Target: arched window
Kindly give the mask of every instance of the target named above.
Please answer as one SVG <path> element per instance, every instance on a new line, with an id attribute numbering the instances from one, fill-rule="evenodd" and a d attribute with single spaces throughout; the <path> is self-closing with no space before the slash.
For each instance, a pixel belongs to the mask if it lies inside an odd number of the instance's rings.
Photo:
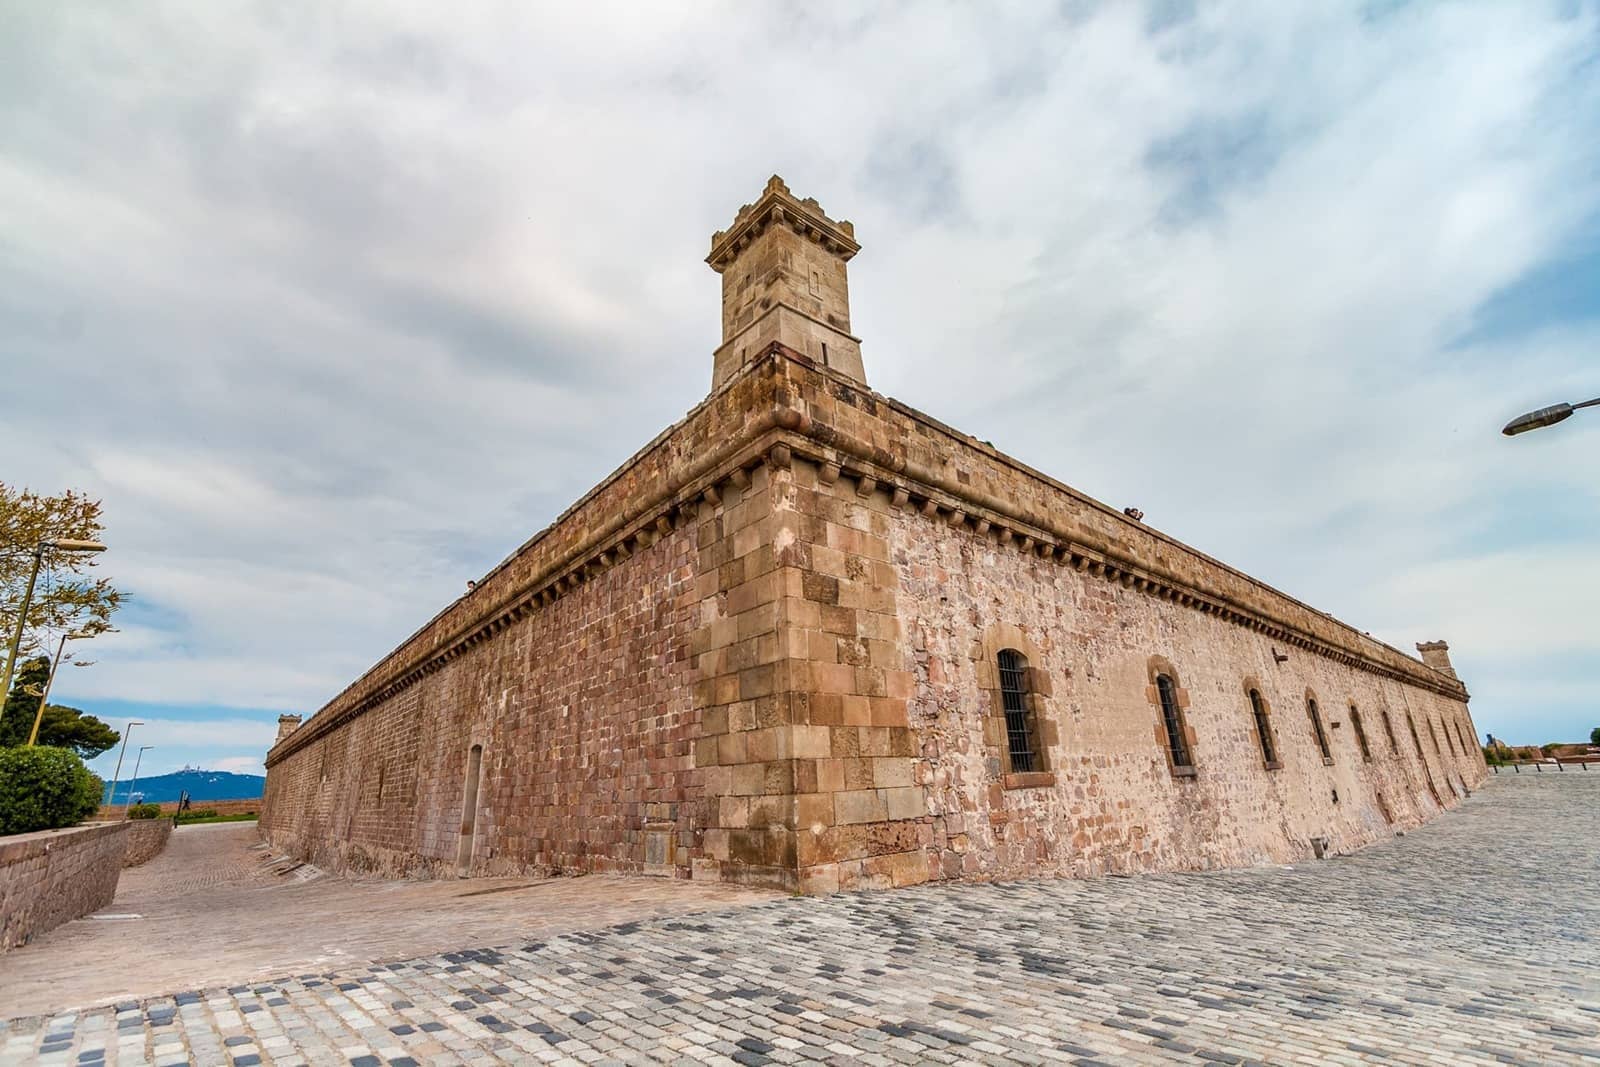
<path id="1" fill-rule="evenodd" d="M 998 669 L 1005 722 L 1010 770 L 1015 773 L 1025 773 L 1040 769 L 1028 699 L 1025 659 L 1015 649 L 1003 649 L 998 654 Z"/>
<path id="2" fill-rule="evenodd" d="M 1168 675 L 1160 674 L 1156 680 L 1170 759 L 1174 769 L 1193 769 L 1192 757 L 1185 733 L 1185 726 L 1178 700 L 1176 685 Z"/>
<path id="3" fill-rule="evenodd" d="M 1356 735 L 1362 756 L 1364 762 L 1371 762 L 1372 758 L 1368 741 L 1358 709 L 1352 704 L 1350 708 L 1350 719 Z"/>
<path id="4" fill-rule="evenodd" d="M 1391 748 L 1391 753 L 1398 753 L 1398 746 L 1388 711 L 1385 709 L 1381 709 L 1382 721 L 1387 738 Z"/>
<path id="5" fill-rule="evenodd" d="M 1248 694 L 1250 700 L 1254 722 L 1259 741 L 1264 762 L 1268 769 L 1273 769 L 1281 766 L 1276 754 L 1266 706 L 1258 690 L 1251 688 Z"/>
<path id="6" fill-rule="evenodd" d="M 1306 703 L 1308 716 L 1312 725 L 1315 738 L 1325 764 L 1332 764 L 1333 758 L 1315 698 L 1308 697 Z"/>

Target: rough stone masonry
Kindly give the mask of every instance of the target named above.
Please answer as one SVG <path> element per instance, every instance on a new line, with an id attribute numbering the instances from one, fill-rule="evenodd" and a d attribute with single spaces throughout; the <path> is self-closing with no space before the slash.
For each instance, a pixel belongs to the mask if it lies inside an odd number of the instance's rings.
<path id="1" fill-rule="evenodd" d="M 1443 641 L 1419 645 L 1420 662 L 867 387 L 859 340 L 850 333 L 846 263 L 859 249 L 852 228 L 774 179 L 713 242 L 708 262 L 723 278 L 723 331 L 709 396 L 302 725 L 288 717 L 270 754 L 261 830 L 279 847 L 331 868 L 437 875 L 599 870 L 751 882 L 812 893 L 939 880 L 1186 869 L 1285 861 L 1359 847 L 1451 808 L 1487 774 L 1466 702 Z"/>

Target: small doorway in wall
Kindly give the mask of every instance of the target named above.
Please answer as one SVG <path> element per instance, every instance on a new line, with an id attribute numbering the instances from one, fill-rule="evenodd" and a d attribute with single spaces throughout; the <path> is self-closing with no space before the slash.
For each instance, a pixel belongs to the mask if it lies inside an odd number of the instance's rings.
<path id="1" fill-rule="evenodd" d="M 467 877 L 473 852 L 483 745 L 474 745 L 470 748 L 464 789 L 457 862 L 459 877 Z"/>

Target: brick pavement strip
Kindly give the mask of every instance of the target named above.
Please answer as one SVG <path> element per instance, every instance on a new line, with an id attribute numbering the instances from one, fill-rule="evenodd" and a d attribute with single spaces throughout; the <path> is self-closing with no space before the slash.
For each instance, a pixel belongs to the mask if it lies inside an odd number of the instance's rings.
<path id="1" fill-rule="evenodd" d="M 902 1063 L 1600 1063 L 1600 839 L 1594 832 L 1600 775 L 1495 778 L 1464 808 L 1410 835 L 1351 856 L 1295 867 L 1112 879 L 955 886 L 772 901 L 745 908 L 645 920 L 510 944 L 276 979 L 0 1024 L 0 1062 L 56 1064 L 467 1064 L 505 1062 L 849 1063 L 881 1067 Z"/>

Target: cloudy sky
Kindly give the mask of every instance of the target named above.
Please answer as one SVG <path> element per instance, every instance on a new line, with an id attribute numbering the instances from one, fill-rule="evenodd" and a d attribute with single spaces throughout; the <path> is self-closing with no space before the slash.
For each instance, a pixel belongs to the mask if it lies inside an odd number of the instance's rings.
<path id="1" fill-rule="evenodd" d="M 140 717 L 148 774 L 190 764 L 258 772 L 280 711 L 311 712 L 707 392 L 718 333 L 718 278 L 702 263 L 711 237 L 773 172 L 858 227 L 852 309 L 872 386 L 998 444 L 1002 449 L 1399 646 L 1447 638 L 1481 728 L 1525 743 L 1580 736 L 1600 721 L 1600 411 L 1513 441 L 1497 429 L 1523 409 L 1600 395 L 1600 12 L 1588 4 L 902 4 L 64 3 L 0 0 L 0 353 L 9 387 L 0 433 L 0 479 L 49 492 L 73 486 L 105 499 L 108 573 L 135 598 L 87 668 L 63 674 L 57 696 L 119 723 Z"/>

